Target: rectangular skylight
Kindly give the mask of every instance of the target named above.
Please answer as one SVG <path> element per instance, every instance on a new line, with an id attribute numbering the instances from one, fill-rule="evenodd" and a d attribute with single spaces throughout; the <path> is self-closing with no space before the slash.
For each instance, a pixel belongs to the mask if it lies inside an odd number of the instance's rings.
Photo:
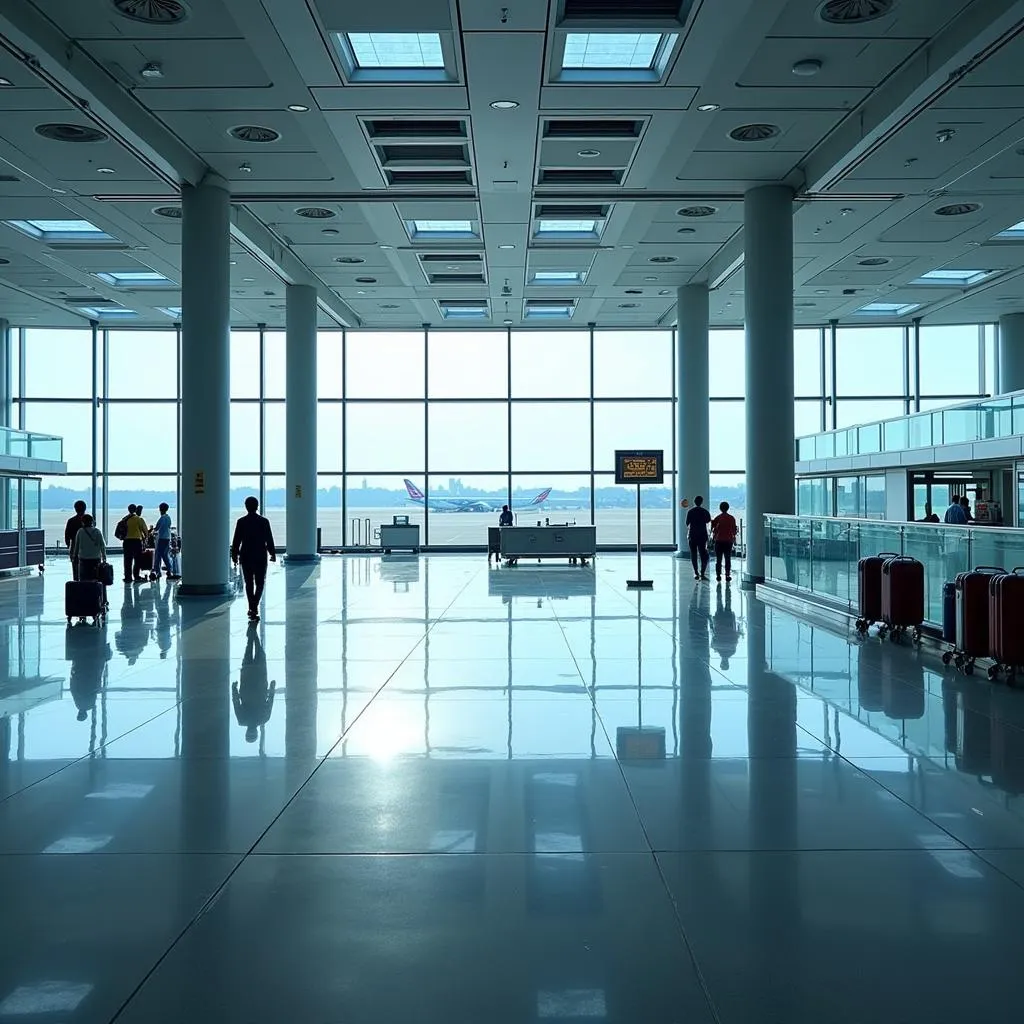
<path id="1" fill-rule="evenodd" d="M 1015 224 L 993 236 L 998 239 L 1020 239 L 1024 238 L 1024 221 Z"/>
<path id="2" fill-rule="evenodd" d="M 69 219 L 67 220 L 12 220 L 5 222 L 10 226 L 34 238 L 45 240 L 114 240 L 112 236 L 87 221 Z"/>
<path id="3" fill-rule="evenodd" d="M 473 238 L 477 237 L 473 222 L 469 220 L 412 220 L 407 222 L 407 230 L 412 238 L 432 237 L 439 238 Z"/>
<path id="4" fill-rule="evenodd" d="M 563 69 L 591 70 L 652 70 L 663 38 L 662 33 L 567 33 L 562 62 Z"/>
<path id="5" fill-rule="evenodd" d="M 925 273 L 910 283 L 917 285 L 930 285 L 935 284 L 966 287 L 980 282 L 992 275 L 993 271 L 979 270 L 938 269 Z"/>
<path id="6" fill-rule="evenodd" d="M 174 285 L 171 281 L 161 274 L 152 271 L 144 272 L 126 271 L 124 272 L 100 272 L 96 276 L 108 284 L 116 286 L 139 286 Z"/>
<path id="7" fill-rule="evenodd" d="M 542 303 L 526 302 L 524 320 L 548 320 L 569 319 L 573 316 L 574 303 L 563 303 L 549 302 Z"/>
<path id="8" fill-rule="evenodd" d="M 920 304 L 916 303 L 908 304 L 881 302 L 874 302 L 866 305 L 855 311 L 857 315 L 874 316 L 903 316 L 919 308 Z"/>
<path id="9" fill-rule="evenodd" d="M 531 283 L 538 284 L 582 284 L 585 278 L 585 273 L 581 271 L 535 271 L 532 276 Z"/>
<path id="10" fill-rule="evenodd" d="M 485 303 L 477 305 L 468 304 L 462 305 L 455 305 L 442 303 L 440 307 L 443 318 L 447 320 L 460 319 L 489 319 L 489 310 Z"/>
<path id="11" fill-rule="evenodd" d="M 181 307 L 158 307 L 160 312 L 161 312 L 175 320 L 180 320 L 182 311 Z"/>
<path id="12" fill-rule="evenodd" d="M 79 307 L 80 311 L 84 313 L 92 319 L 123 319 L 137 317 L 138 315 L 137 311 L 132 310 L 120 307 L 107 308 L 85 307 Z"/>
<path id="13" fill-rule="evenodd" d="M 363 33 L 347 33 L 346 37 L 357 69 L 443 69 L 445 65 L 441 41 L 439 33 L 390 33 L 367 32 Z"/>
<path id="14" fill-rule="evenodd" d="M 549 236 L 556 237 L 596 238 L 599 234 L 604 222 L 596 219 L 563 219 L 543 218 L 537 221 L 537 237 Z"/>

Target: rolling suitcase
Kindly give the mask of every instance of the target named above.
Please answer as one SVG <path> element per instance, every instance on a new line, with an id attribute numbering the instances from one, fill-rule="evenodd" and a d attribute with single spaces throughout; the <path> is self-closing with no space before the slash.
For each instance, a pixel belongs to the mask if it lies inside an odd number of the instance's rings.
<path id="1" fill-rule="evenodd" d="M 1016 567 L 1011 573 L 992 577 L 990 581 L 989 600 L 989 653 L 995 662 L 988 670 L 989 679 L 997 678 L 1001 669 L 1005 669 L 1010 678 L 1014 675 L 1018 667 L 1024 666 L 1024 577 Z"/>
<path id="2" fill-rule="evenodd" d="M 954 581 L 948 581 L 943 584 L 943 600 L 942 637 L 943 641 L 955 646 L 956 640 L 956 585 Z"/>
<path id="3" fill-rule="evenodd" d="M 114 579 L 114 573 L 113 566 L 107 562 L 102 562 L 97 568 L 97 579 L 103 586 L 108 587 L 113 585 Z"/>
<path id="4" fill-rule="evenodd" d="M 971 571 L 959 574 L 956 579 L 957 621 L 957 648 L 954 659 L 957 668 L 969 675 L 973 673 L 976 658 L 989 656 L 989 586 L 993 575 L 1004 575 L 1006 570 L 996 567 L 980 566 Z"/>
<path id="5" fill-rule="evenodd" d="M 859 599 L 859 617 L 856 624 L 857 632 L 866 633 L 870 625 L 882 619 L 882 567 L 889 558 L 898 557 L 897 553 L 883 552 L 875 556 L 869 556 L 861 559 L 858 563 Z"/>
<path id="6" fill-rule="evenodd" d="M 881 618 L 884 624 L 882 636 L 888 633 L 891 639 L 896 641 L 909 629 L 913 629 L 915 642 L 920 639 L 920 628 L 924 620 L 924 564 L 918 560 L 907 556 L 898 556 L 887 560 L 882 567 L 881 606 Z"/>
<path id="7" fill-rule="evenodd" d="M 69 623 L 75 618 L 91 618 L 98 624 L 103 614 L 105 606 L 105 594 L 103 585 L 97 581 L 67 581 L 65 585 L 65 614 Z"/>
<path id="8" fill-rule="evenodd" d="M 154 548 L 144 548 L 138 563 L 140 570 L 147 573 L 153 572 Z"/>

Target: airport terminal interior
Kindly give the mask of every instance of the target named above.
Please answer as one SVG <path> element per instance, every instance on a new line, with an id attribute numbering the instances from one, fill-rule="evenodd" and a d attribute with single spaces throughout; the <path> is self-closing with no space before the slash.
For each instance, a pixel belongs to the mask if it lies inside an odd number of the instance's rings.
<path id="1" fill-rule="evenodd" d="M 984 653 L 966 658 L 945 636 L 947 584 L 975 566 L 1024 567 L 1024 0 L 52 0 L 0 1 L 0 1024 L 476 1024 L 744 1024 L 1018 1022 L 1018 938 L 1024 913 L 1024 689 Z M 922 638 L 855 628 L 866 595 L 859 562 L 884 551 L 924 563 Z M 121 524 L 131 503 L 151 527 L 167 505 L 174 572 L 122 570 Z M 261 604 L 249 600 L 231 537 L 253 496 L 276 541 Z M 738 523 L 731 568 L 690 562 L 698 496 L 714 516 L 725 502 Z M 104 537 L 114 583 L 88 585 L 67 546 L 80 500 Z M 945 518 L 965 495 L 971 520 Z"/>

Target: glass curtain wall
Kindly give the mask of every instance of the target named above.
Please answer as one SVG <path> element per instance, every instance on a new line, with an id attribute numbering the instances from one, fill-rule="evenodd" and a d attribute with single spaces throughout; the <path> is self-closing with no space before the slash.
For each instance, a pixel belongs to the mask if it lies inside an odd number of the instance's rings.
<path id="1" fill-rule="evenodd" d="M 597 523 L 599 544 L 628 546 L 635 538 L 635 491 L 614 486 L 612 457 L 616 447 L 660 447 L 666 451 L 667 486 L 643 491 L 644 541 L 653 545 L 675 543 L 674 332 L 663 330 L 503 330 L 321 331 L 318 337 L 318 518 L 325 546 L 364 542 L 396 513 L 422 525 L 426 545 L 480 546 L 499 506 L 510 499 L 520 521 Z M 63 435 L 69 476 L 43 482 L 43 520 L 52 544 L 78 496 L 97 509 L 109 536 L 128 502 L 141 502 L 149 514 L 165 499 L 176 516 L 179 489 L 180 381 L 177 330 L 21 328 L 13 354 L 16 425 Z M 990 325 L 955 327 L 800 328 L 795 332 L 796 435 L 976 396 L 993 378 L 994 334 Z M 285 333 L 256 328 L 231 332 L 231 464 L 233 516 L 249 493 L 257 494 L 281 535 L 285 526 Z M 744 331 L 712 330 L 710 370 L 711 506 L 727 499 L 742 520 L 745 508 Z"/>

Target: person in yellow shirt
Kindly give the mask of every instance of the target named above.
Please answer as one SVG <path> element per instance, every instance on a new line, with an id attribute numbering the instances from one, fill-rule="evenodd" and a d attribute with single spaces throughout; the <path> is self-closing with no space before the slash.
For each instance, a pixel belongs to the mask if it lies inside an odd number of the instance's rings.
<path id="1" fill-rule="evenodd" d="M 143 581 L 141 561 L 145 539 L 148 533 L 148 527 L 145 521 L 138 513 L 138 507 L 131 503 L 128 507 L 128 516 L 123 520 L 124 528 L 123 534 L 124 576 L 124 582 L 135 581 L 139 582 Z"/>

